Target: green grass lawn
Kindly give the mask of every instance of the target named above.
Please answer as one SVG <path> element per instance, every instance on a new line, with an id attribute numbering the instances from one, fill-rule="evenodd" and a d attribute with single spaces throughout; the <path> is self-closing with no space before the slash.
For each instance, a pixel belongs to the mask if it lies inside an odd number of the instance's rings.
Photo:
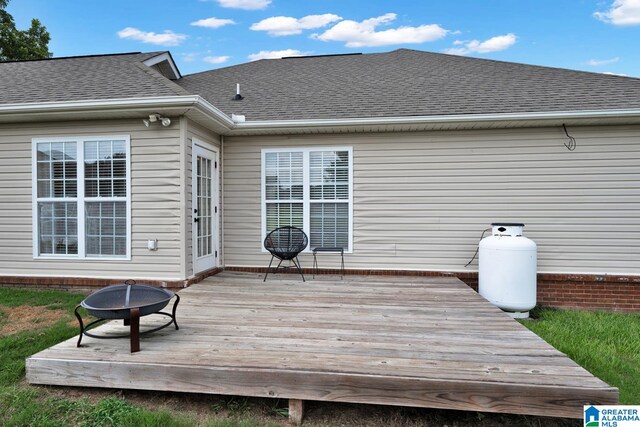
<path id="1" fill-rule="evenodd" d="M 55 309 L 64 310 L 69 314 L 51 326 L 21 332 L 7 336 L 0 336 L 0 386 L 12 386 L 25 376 L 25 358 L 37 352 L 49 347 L 74 335 L 77 331 L 77 327 L 73 327 L 67 324 L 76 318 L 72 314 L 75 306 L 83 299 L 84 295 L 53 291 L 30 291 L 0 288 L 0 304 L 6 307 L 14 307 L 25 305 L 41 307 L 42 311 Z M 0 324 L 6 324 L 8 320 L 5 313 L 0 310 Z"/>
<path id="2" fill-rule="evenodd" d="M 35 306 L 40 310 L 61 310 L 62 315 L 53 323 L 34 324 L 26 330 L 8 335 L 0 335 L 0 426 L 178 426 L 245 427 L 287 425 L 286 400 L 144 392 L 98 391 L 90 389 L 67 393 L 66 388 L 29 386 L 24 380 L 25 360 L 28 356 L 77 334 L 78 329 L 73 312 L 74 306 L 83 299 L 84 295 L 53 291 L 30 291 L 0 288 L 0 305 L 7 307 L 0 311 L 0 327 L 8 322 L 7 313 L 12 307 Z M 548 310 L 539 310 L 535 312 L 537 319 L 523 323 L 593 373 L 612 385 L 620 388 L 621 403 L 640 404 L 640 315 L 629 315 Z M 543 427 L 578 425 L 575 420 L 425 409 L 309 402 L 305 426 L 411 426 L 448 425 L 488 427 L 518 425 Z"/>
<path id="3" fill-rule="evenodd" d="M 640 404 L 640 314 L 632 314 L 544 309 L 537 309 L 532 314 L 533 320 L 525 320 L 520 322 L 596 376 L 611 385 L 620 388 L 620 404 L 635 405 Z"/>

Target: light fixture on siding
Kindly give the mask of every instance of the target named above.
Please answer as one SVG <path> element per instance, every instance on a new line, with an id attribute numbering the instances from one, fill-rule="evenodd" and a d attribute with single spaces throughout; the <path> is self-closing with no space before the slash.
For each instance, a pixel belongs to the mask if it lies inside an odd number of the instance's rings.
<path id="1" fill-rule="evenodd" d="M 146 127 L 150 127 L 151 123 L 160 122 L 164 127 L 168 127 L 171 123 L 171 122 L 170 118 L 162 116 L 159 114 L 155 113 L 149 115 L 148 119 L 143 119 L 143 122 Z"/>

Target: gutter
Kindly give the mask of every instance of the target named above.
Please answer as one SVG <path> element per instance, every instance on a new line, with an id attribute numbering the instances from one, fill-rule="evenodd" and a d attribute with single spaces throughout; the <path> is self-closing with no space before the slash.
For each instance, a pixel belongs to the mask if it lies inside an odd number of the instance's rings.
<path id="1" fill-rule="evenodd" d="M 184 96 L 144 97 L 99 100 L 52 102 L 9 104 L 0 105 L 0 115 L 19 114 L 23 115 L 32 114 L 65 113 L 78 112 L 88 113 L 95 112 L 120 111 L 152 110 L 170 108 L 198 109 L 225 128 L 229 130 L 234 126 L 234 122 L 220 110 L 198 95 L 188 95 Z"/>
<path id="2" fill-rule="evenodd" d="M 146 113 L 151 110 L 177 108 L 185 108 L 185 113 L 195 109 L 220 126 L 219 132 L 224 135 L 242 134 L 249 132 L 254 134 L 277 131 L 282 132 L 306 130 L 318 130 L 334 128 L 398 126 L 450 124 L 461 124 L 486 123 L 505 121 L 525 121 L 530 122 L 556 120 L 560 123 L 567 120 L 611 119 L 640 118 L 640 109 L 575 111 L 507 113 L 390 117 L 330 119 L 287 120 L 262 120 L 239 122 L 234 122 L 229 116 L 206 100 L 198 95 L 186 95 L 182 96 L 146 97 L 99 100 L 9 104 L 0 105 L 0 116 L 14 114 L 26 115 L 31 114 L 38 115 L 68 113 L 76 112 L 93 113 L 113 111 L 138 111 Z"/>
<path id="3" fill-rule="evenodd" d="M 256 131 L 265 130 L 291 130 L 303 128 L 314 128 L 318 129 L 336 127 L 367 126 L 411 125 L 426 124 L 456 124 L 505 121 L 536 121 L 549 120 L 586 119 L 640 118 L 640 109 L 631 109 L 627 110 L 606 110 L 515 113 L 479 114 L 392 117 L 332 119 L 248 121 L 235 124 L 234 130 Z"/>

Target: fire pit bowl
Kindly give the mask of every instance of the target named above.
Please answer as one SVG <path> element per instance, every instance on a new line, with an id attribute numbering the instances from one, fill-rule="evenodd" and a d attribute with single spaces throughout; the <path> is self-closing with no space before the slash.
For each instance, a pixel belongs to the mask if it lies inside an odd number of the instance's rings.
<path id="1" fill-rule="evenodd" d="M 146 285 L 124 284 L 119 284 L 106 287 L 92 294 L 81 302 L 81 306 L 88 310 L 93 316 L 103 319 L 126 319 L 130 318 L 130 309 L 136 307 L 140 309 L 140 316 L 145 316 L 159 311 L 166 307 L 170 300 L 175 294 L 170 291 Z"/>
<path id="2" fill-rule="evenodd" d="M 180 297 L 176 294 L 167 290 L 147 285 L 137 284 L 132 279 L 122 284 L 112 285 L 97 291 L 89 296 L 76 307 L 75 313 L 80 325 L 80 332 L 77 347 L 81 347 L 81 341 L 84 335 L 95 338 L 110 338 L 131 337 L 131 352 L 139 351 L 139 335 L 154 332 L 173 324 L 179 329 L 175 316 Z M 123 318 L 125 326 L 130 326 L 130 334 L 122 335 L 98 335 L 90 333 L 88 329 L 92 326 L 105 321 Z M 153 314 L 160 314 L 170 318 L 169 322 L 158 327 L 139 333 L 139 318 Z M 86 309 L 89 313 L 98 318 L 85 326 L 78 311 L 81 307 Z M 173 297 L 177 298 L 173 307 L 172 314 L 159 311 L 165 308 Z"/>

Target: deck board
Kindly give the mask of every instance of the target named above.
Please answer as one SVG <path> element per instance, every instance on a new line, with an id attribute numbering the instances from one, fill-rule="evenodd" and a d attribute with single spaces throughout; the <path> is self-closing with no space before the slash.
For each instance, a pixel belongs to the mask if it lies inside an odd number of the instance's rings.
<path id="1" fill-rule="evenodd" d="M 178 311 L 179 331 L 170 328 L 142 337 L 140 353 L 129 354 L 128 339 L 102 340 L 85 337 L 82 348 L 75 348 L 76 337 L 40 352 L 27 360 L 27 381 L 37 384 L 125 388 L 367 403 L 581 418 L 583 404 L 617 404 L 618 390 L 607 385 L 495 307 L 457 279 L 448 277 L 347 277 L 343 280 L 324 277 L 302 283 L 293 276 L 279 275 L 264 283 L 258 275 L 243 273 L 222 273 L 180 292 L 181 302 Z M 126 330 L 121 321 L 98 327 L 101 334 L 116 334 Z M 164 321 L 161 316 L 146 316 L 141 322 L 143 330 Z"/>

